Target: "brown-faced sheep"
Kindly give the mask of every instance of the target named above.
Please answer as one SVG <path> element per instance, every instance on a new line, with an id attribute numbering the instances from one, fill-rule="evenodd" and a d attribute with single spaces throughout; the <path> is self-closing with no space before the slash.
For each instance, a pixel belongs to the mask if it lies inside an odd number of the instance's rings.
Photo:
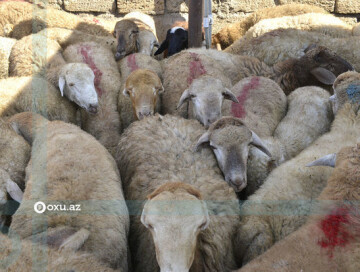
<path id="1" fill-rule="evenodd" d="M 229 99 L 236 102 L 236 97 L 230 92 L 231 83 L 228 77 L 224 75 L 222 66 L 211 58 L 204 55 L 188 52 L 181 52 L 173 57 L 163 60 L 163 83 L 165 91 L 162 96 L 162 113 L 177 114 L 185 118 L 195 118 L 205 125 L 208 125 L 221 117 L 221 107 L 224 99 Z"/>
<path id="2" fill-rule="evenodd" d="M 98 96 L 95 89 L 94 82 L 94 74 L 88 65 L 81 63 L 74 63 L 70 60 L 67 64 L 62 55 L 62 50 L 59 44 L 55 41 L 48 39 L 41 34 L 34 34 L 25 37 L 17 41 L 13 47 L 10 57 L 10 76 L 22 76 L 41 75 L 48 79 L 53 85 L 58 87 L 62 96 L 65 95 L 69 100 L 74 102 L 81 107 L 86 109 L 89 113 L 96 113 L 98 105 Z"/>
<path id="3" fill-rule="evenodd" d="M 239 22 L 234 23 L 227 26 L 220 30 L 217 34 L 213 35 L 212 42 L 219 50 L 220 48 L 224 49 L 229 46 L 244 35 L 248 29 L 263 19 L 271 18 L 275 18 L 285 16 L 291 16 L 309 13 L 327 13 L 324 9 L 315 6 L 300 4 L 290 4 L 261 9 L 258 10 Z"/>
<path id="4" fill-rule="evenodd" d="M 352 105 L 347 103 L 338 112 L 333 123 L 330 131 L 319 138 L 311 145 L 294 158 L 284 163 L 272 171 L 263 184 L 242 206 L 242 218 L 237 240 L 238 254 L 238 260 L 242 260 L 244 264 L 256 257 L 272 246 L 275 242 L 280 240 L 297 229 L 305 222 L 306 216 L 311 208 L 311 199 L 316 198 L 324 187 L 326 181 L 331 173 L 330 169 L 309 168 L 305 167 L 307 163 L 324 155 L 330 153 L 335 152 L 341 147 L 355 144 L 358 140 L 360 131 L 360 115 L 358 109 L 358 105 Z"/>
<path id="5" fill-rule="evenodd" d="M 163 89 L 161 84 L 162 74 L 162 69 L 160 63 L 150 56 L 138 53 L 134 53 L 124 58 L 118 62 L 118 67 L 120 71 L 122 80 L 121 88 L 119 89 L 124 92 L 118 96 L 118 110 L 120 115 L 122 131 L 137 119 L 139 119 L 136 114 L 134 116 L 133 112 L 140 112 L 143 104 L 147 108 L 152 108 L 154 112 L 159 112 L 161 104 L 159 93 L 161 93 Z M 133 93 L 133 96 L 128 96 L 126 91 L 124 94 L 125 86 L 129 76 L 140 68 L 143 71 L 137 72 L 134 74 L 142 75 L 151 80 L 147 83 L 141 80 L 139 82 L 134 75 L 129 80 L 129 84 L 135 85 L 143 84 L 149 87 L 155 87 L 155 92 L 150 93 L 149 91 L 140 92 L 140 89 Z M 135 100 L 138 100 L 140 96 L 147 97 L 141 104 L 134 104 Z M 149 90 L 151 89 L 147 88 L 145 89 Z"/>
<path id="6" fill-rule="evenodd" d="M 232 247 L 233 231 L 238 227 L 238 206 L 235 192 L 223 180 L 215 159 L 209 150 L 204 150 L 198 153 L 193 153 L 193 147 L 197 139 L 204 131 L 203 126 L 195 120 L 187 120 L 179 117 L 168 115 L 163 116 L 156 115 L 134 123 L 122 134 L 116 158 L 119 166 L 127 199 L 136 201 L 133 213 L 139 216 L 134 216 L 130 233 L 130 245 L 132 252 L 134 271 L 158 271 L 160 266 L 161 271 L 189 271 L 191 265 L 191 271 L 229 271 L 235 265 L 233 257 Z M 140 210 L 144 210 L 140 222 Z M 163 216 L 157 212 L 163 212 L 167 216 Z M 144 203 L 148 195 L 148 202 Z"/>
<path id="7" fill-rule="evenodd" d="M 264 34 L 258 37 L 250 39 L 242 39 L 236 42 L 224 51 L 228 53 L 255 57 L 269 65 L 274 65 L 275 63 L 283 61 L 290 58 L 301 58 L 304 54 L 304 49 L 314 44 L 328 48 L 352 64 L 356 70 L 360 70 L 360 42 L 359 37 L 337 38 L 333 38 L 324 34 L 295 29 L 278 29 Z"/>
<path id="8" fill-rule="evenodd" d="M 156 32 L 155 23 L 152 17 L 146 14 L 136 11 L 135 12 L 131 12 L 125 15 L 123 19 L 131 20 L 136 23 L 139 28 L 138 42 L 138 52 L 149 56 L 153 56 L 154 48 L 159 48 L 158 38 L 157 40 Z"/>
<path id="9" fill-rule="evenodd" d="M 82 112 L 82 128 L 96 138 L 112 153 L 113 148 L 117 145 L 120 129 L 121 127 L 119 114 L 117 110 L 117 102 L 121 84 L 119 72 L 113 55 L 110 49 L 102 46 L 94 42 L 84 42 L 72 45 L 71 45 L 64 50 L 64 58 L 68 61 L 83 63 L 90 67 L 95 76 L 94 83 L 99 100 L 98 114 L 92 115 Z"/>
<path id="10" fill-rule="evenodd" d="M 271 67 L 256 58 L 248 56 L 235 56 L 232 54 L 215 50 L 192 49 L 188 51 L 201 55 L 206 55 L 217 61 L 223 68 L 224 74 L 231 78 L 233 84 L 246 77 L 256 75 L 270 78 L 280 85 L 285 94 L 289 94 L 298 87 L 314 85 L 329 89 L 329 85 L 331 86 L 338 75 L 349 70 L 353 70 L 352 66 L 338 55 L 325 47 L 313 45 L 308 47 L 302 57 L 283 60 L 275 64 Z"/>
<path id="11" fill-rule="evenodd" d="M 45 8 L 38 5 L 25 2 L 5 1 L 0 1 L 0 36 L 6 36 L 20 39 L 23 37 L 42 30 L 48 27 L 56 27 L 70 29 L 75 29 L 90 34 L 101 36 L 106 36 L 111 35 L 112 29 L 105 29 L 104 26 L 99 24 L 95 21 L 86 21 L 73 14 L 47 7 Z"/>
<path id="12" fill-rule="evenodd" d="M 5 79 L 0 79 L 0 116 L 4 118 L 8 117 L 20 112 L 28 111 L 32 111 L 43 115 L 50 120 L 60 120 L 76 124 L 77 122 L 77 108 L 76 104 L 61 96 L 60 92 L 50 83 L 43 78 L 34 76 L 35 77 L 12 77 Z"/>
<path id="13" fill-rule="evenodd" d="M 262 255 L 254 260 L 238 271 L 244 272 L 249 271 L 281 271 L 359 271 L 360 267 L 359 259 L 360 253 L 360 241 L 359 237 L 360 225 L 360 214 L 359 210 L 360 190 L 359 182 L 360 178 L 360 144 L 354 147 L 344 147 L 336 156 L 336 166 L 325 187 L 318 198 L 319 206 L 315 210 L 306 225 L 276 244 Z"/>
<path id="14" fill-rule="evenodd" d="M 51 248 L 34 243 L 30 241 L 22 240 L 17 237 L 11 238 L 3 234 L 0 234 L 0 240 L 1 246 L 0 257 L 2 261 L 0 265 L 1 270 L 9 272 L 27 272 L 33 270 L 37 271 L 58 272 L 71 271 L 75 272 L 90 271 L 115 272 L 116 271 L 107 267 L 96 259 L 93 255 L 84 253 L 77 253 L 64 251 L 60 252 Z M 59 240 L 59 236 L 53 238 L 54 241 Z M 123 270 L 116 270 L 118 272 L 123 272 Z"/>
<path id="15" fill-rule="evenodd" d="M 49 227 L 54 228 L 54 235 L 60 235 L 62 239 L 55 245 L 62 250 L 75 250 L 81 249 L 91 253 L 111 267 L 127 271 L 128 254 L 127 249 L 127 237 L 129 225 L 129 218 L 122 191 L 118 169 L 114 160 L 104 147 L 91 136 L 76 126 L 60 121 L 49 121 L 39 115 L 25 112 L 13 116 L 9 121 L 13 128 L 32 144 L 32 152 L 30 162 L 26 169 L 26 187 L 21 205 L 13 216 L 9 232 L 12 237 L 17 236 L 30 239 L 35 235 L 45 235 Z M 69 211 L 56 212 L 49 209 L 40 214 L 34 211 L 34 204 L 38 201 L 45 201 L 47 205 L 66 205 Z M 71 205 L 80 205 L 81 211 L 75 212 L 70 209 Z M 43 164 L 47 164 L 44 170 Z M 63 230 L 65 234 L 61 235 Z"/>
<path id="16" fill-rule="evenodd" d="M 116 23 L 114 31 L 114 35 L 116 39 L 117 43 L 117 48 L 116 52 L 115 57 L 117 61 L 123 58 L 127 55 L 138 52 L 139 48 L 138 40 L 139 32 L 139 28 L 136 23 L 131 20 L 125 19 L 122 20 Z"/>
<path id="17" fill-rule="evenodd" d="M 9 58 L 11 51 L 12 48 L 16 41 L 15 39 L 0 37 L 0 79 L 3 78 L 7 78 L 9 74 Z"/>
<path id="18" fill-rule="evenodd" d="M 352 36 L 353 27 L 349 25 L 340 19 L 331 14 L 309 13 L 295 16 L 286 16 L 278 18 L 266 19 L 262 20 L 248 30 L 243 37 L 243 39 L 251 39 L 255 37 L 258 37 L 266 33 L 276 29 L 297 29 L 310 31 L 325 34 L 335 38 L 343 38 Z"/>

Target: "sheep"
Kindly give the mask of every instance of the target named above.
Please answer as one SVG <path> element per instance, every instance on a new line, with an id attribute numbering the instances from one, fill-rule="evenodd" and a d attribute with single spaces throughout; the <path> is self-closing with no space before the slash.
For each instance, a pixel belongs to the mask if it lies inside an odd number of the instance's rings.
<path id="1" fill-rule="evenodd" d="M 8 226 L 10 220 L 9 215 L 13 214 L 13 205 L 6 202 L 10 200 L 7 195 L 8 193 L 11 198 L 18 202 L 20 202 L 22 198 L 22 190 L 25 186 L 24 182 L 26 165 L 30 159 L 31 149 L 29 145 L 21 136 L 17 135 L 5 121 L 0 118 L 0 147 L 1 145 L 0 154 L 0 228 L 2 231 L 6 231 L 5 227 Z"/>
<path id="2" fill-rule="evenodd" d="M 320 137 L 313 143 L 294 158 L 284 163 L 272 171 L 263 184 L 242 206 L 241 211 L 243 215 L 237 237 L 236 250 L 238 255 L 237 259 L 244 264 L 262 253 L 276 242 L 280 240 L 300 227 L 305 221 L 306 215 L 311 207 L 310 202 L 305 205 L 303 201 L 315 198 L 319 195 L 325 184 L 324 184 L 331 173 L 331 169 L 326 169 L 304 168 L 307 163 L 324 155 L 335 151 L 344 146 L 353 145 L 358 139 L 360 131 L 360 116 L 358 110 L 358 106 L 347 103 L 338 111 L 330 131 Z M 259 202 L 265 204 L 259 207 Z"/>
<path id="3" fill-rule="evenodd" d="M 15 39 L 0 37 L 0 79 L 3 78 L 7 78 L 9 73 L 9 58 L 11 51 L 12 48 L 16 41 Z"/>
<path id="4" fill-rule="evenodd" d="M 50 121 L 39 115 L 26 112 L 14 115 L 9 121 L 15 131 L 23 136 L 32 146 L 31 159 L 26 169 L 26 187 L 20 207 L 13 216 L 9 232 L 10 237 L 18 236 L 23 239 L 31 239 L 39 235 L 45 235 L 49 227 L 53 228 L 54 236 L 61 236 L 61 240 L 56 243 L 57 249 L 75 251 L 81 248 L 85 251 L 91 253 L 112 268 L 119 268 L 123 271 L 127 271 L 127 237 L 129 225 L 129 218 L 121 187 L 121 182 L 115 161 L 107 151 L 95 138 L 83 131 L 77 126 L 59 121 Z M 34 209 L 34 203 L 47 200 L 45 205 L 65 204 L 69 206 L 74 205 L 80 205 L 81 211 L 53 213 L 49 210 L 41 214 L 36 213 Z M 101 215 L 101 220 L 93 220 L 96 214 Z M 43 166 L 46 162 L 46 169 L 45 173 Z M 66 235 L 59 235 L 65 231 Z"/>
<path id="5" fill-rule="evenodd" d="M 0 2 L 0 36 L 6 36 L 20 39 L 32 33 L 35 33 L 48 27 L 56 27 L 70 29 L 75 29 L 90 34 L 101 36 L 107 36 L 111 35 L 112 29 L 105 29 L 106 27 L 95 22 L 91 22 L 82 20 L 77 16 L 73 14 L 47 7 L 46 8 L 24 2 L 13 2 Z"/>
<path id="6" fill-rule="evenodd" d="M 78 123 L 77 118 L 77 108 L 76 104 L 62 97 L 60 93 L 51 83 L 40 77 L 35 76 L 33 77 L 12 77 L 5 79 L 0 79 L 0 117 L 7 118 L 17 113 L 27 111 L 33 111 L 43 115 L 50 120 L 60 120 L 76 124 Z"/>
<path id="7" fill-rule="evenodd" d="M 119 72 L 113 55 L 110 49 L 94 42 L 83 42 L 68 46 L 63 53 L 65 60 L 69 62 L 72 61 L 87 64 L 91 69 L 95 77 L 94 82 L 97 94 L 99 98 L 99 105 L 97 113 L 95 115 L 82 112 L 81 117 L 82 128 L 100 141 L 111 153 L 117 144 L 121 127 L 119 113 L 117 110 L 117 102 L 121 84 Z"/>
<path id="8" fill-rule="evenodd" d="M 135 22 L 131 20 L 127 19 L 124 19 L 116 23 L 114 31 L 114 36 L 116 37 L 117 43 L 117 50 L 115 56 L 116 61 L 117 61 L 123 58 L 127 55 L 138 52 L 139 48 L 138 40 L 139 32 L 139 28 Z"/>
<path id="9" fill-rule="evenodd" d="M 138 52 L 152 57 L 154 48 L 158 48 L 159 46 L 158 40 L 156 34 L 155 22 L 154 22 L 153 18 L 146 14 L 140 12 L 131 12 L 125 15 L 123 19 L 131 20 L 136 23 L 139 28 L 138 43 L 139 49 L 138 47 Z"/>
<path id="10" fill-rule="evenodd" d="M 62 51 L 60 45 L 56 42 L 52 40 L 44 38 L 41 34 L 34 34 L 25 37 L 17 41 L 13 47 L 10 57 L 10 76 L 30 76 L 35 74 L 46 77 L 54 86 L 58 87 L 62 96 L 65 95 L 69 100 L 74 102 L 80 107 L 84 108 L 90 113 L 97 113 L 98 99 L 94 84 L 94 74 L 88 65 L 80 63 L 66 63 L 61 53 Z"/>
<path id="11" fill-rule="evenodd" d="M 352 26 L 345 23 L 345 22 L 331 14 L 309 13 L 295 16 L 286 16 L 279 18 L 266 19 L 262 20 L 256 24 L 247 31 L 243 37 L 245 39 L 249 39 L 260 36 L 266 33 L 276 29 L 297 29 L 310 31 L 317 32 L 328 35 L 335 38 L 343 38 L 352 36 L 353 28 Z"/>
<path id="12" fill-rule="evenodd" d="M 129 75 L 129 76 L 126 80 L 124 89 L 123 90 L 123 96 L 119 95 L 118 104 L 118 109 L 120 113 L 122 124 L 122 130 L 126 129 L 135 119 L 140 120 L 148 116 L 154 115 L 154 113 L 160 111 L 160 104 L 161 104 L 159 95 L 163 92 L 163 88 L 162 83 L 160 79 L 155 72 L 145 69 L 137 69 Z M 132 106 L 133 113 L 127 112 L 129 102 Z"/>
<path id="13" fill-rule="evenodd" d="M 271 18 L 275 18 L 285 16 L 291 16 L 309 13 L 327 13 L 324 9 L 319 7 L 303 4 L 289 4 L 287 5 L 282 5 L 274 7 L 260 9 L 248 16 L 244 19 L 239 22 L 234 23 L 226 26 L 217 33 L 212 36 L 212 44 L 219 49 L 224 49 L 228 47 L 245 34 L 247 30 L 263 19 Z"/>
<path id="14" fill-rule="evenodd" d="M 360 70 L 360 57 L 359 37 L 338 38 L 332 38 L 324 34 L 295 29 L 277 29 L 264 34 L 258 37 L 250 39 L 240 39 L 224 51 L 233 54 L 252 56 L 257 58 L 269 65 L 273 65 L 279 61 L 283 61 L 289 58 L 298 58 L 304 56 L 304 49 L 314 44 L 328 48 L 352 64 L 356 70 Z"/>
<path id="15" fill-rule="evenodd" d="M 205 267 L 207 271 L 228 271 L 235 266 L 232 251 L 232 235 L 237 226 L 239 218 L 237 214 L 239 210 L 235 193 L 223 180 L 214 158 L 208 150 L 193 154 L 193 146 L 197 137 L 204 132 L 203 126 L 195 120 L 188 120 L 175 116 L 167 115 L 163 116 L 155 115 L 134 123 L 121 135 L 116 158 L 123 182 L 126 199 L 140 201 L 134 208 L 133 214 L 140 215 L 142 209 L 142 216 L 134 216 L 131 226 L 130 237 L 130 245 L 132 252 L 134 271 L 159 271 L 159 266 L 162 271 L 189 271 L 191 264 L 194 271 L 200 271 Z M 160 220 L 155 220 L 158 214 L 154 209 L 161 208 L 156 200 L 160 200 L 164 203 L 175 203 L 176 200 L 187 200 L 191 202 L 191 207 L 186 204 L 182 205 L 166 205 L 169 216 Z M 172 216 L 176 209 L 178 213 L 186 212 L 186 215 L 179 217 Z M 161 232 L 154 233 L 153 228 Z M 155 248 L 151 235 L 152 233 L 155 243 Z M 149 199 L 144 204 L 147 194 Z M 198 242 L 195 249 L 196 239 Z"/>
<path id="16" fill-rule="evenodd" d="M 64 251 L 60 252 L 51 248 L 33 243 L 31 241 L 23 240 L 16 238 L 10 238 L 4 234 L 0 234 L 0 240 L 2 248 L 0 252 L 0 257 L 2 261 L 0 267 L 3 271 L 12 272 L 27 272 L 32 270 L 39 271 L 50 271 L 54 272 L 73 271 L 91 271 L 114 272 L 116 271 L 107 267 L 90 254 L 69 252 Z M 60 237 L 56 236 L 52 238 L 59 240 Z"/>
<path id="17" fill-rule="evenodd" d="M 293 93 L 288 96 L 288 110 L 285 116 L 277 126 L 272 136 L 268 137 L 261 137 L 261 139 L 268 148 L 272 156 L 268 157 L 267 155 L 255 148 L 250 148 L 248 160 L 248 169 L 247 174 L 248 184 L 241 196 L 246 197 L 253 194 L 262 184 L 271 171 L 282 163 L 294 157 L 311 144 L 319 137 L 323 134 L 329 131 L 333 116 L 331 109 L 328 92 L 318 87 L 312 86 L 297 88 Z"/>
<path id="18" fill-rule="evenodd" d="M 232 82 L 236 82 L 246 77 L 254 75 L 268 77 L 278 83 L 283 90 L 287 95 L 298 87 L 314 85 L 325 88 L 329 85 L 332 85 L 338 75 L 349 70 L 353 70 L 353 66 L 332 51 L 322 46 L 312 45 L 305 49 L 304 55 L 298 59 L 293 58 L 282 61 L 275 64 L 271 67 L 256 58 L 248 56 L 236 56 L 227 53 L 214 50 L 204 50 L 198 49 L 189 51 L 201 55 L 207 55 L 217 60 L 223 67 L 224 73 L 231 78 Z"/>
<path id="19" fill-rule="evenodd" d="M 330 98 L 332 102 L 333 110 L 334 114 L 336 114 L 339 108 L 349 100 L 354 103 L 360 103 L 360 74 L 354 71 L 344 73 L 337 77 L 333 85 L 334 95 Z"/>
<path id="20" fill-rule="evenodd" d="M 212 122 L 221 117 L 221 106 L 224 99 L 229 99 L 237 103 L 236 98 L 229 89 L 231 85 L 230 79 L 223 74 L 221 65 L 212 59 L 206 56 L 190 52 L 182 52 L 177 55 L 163 61 L 163 83 L 165 91 L 162 96 L 162 113 L 177 114 L 185 118 L 195 118 L 207 127 Z M 190 101 L 189 106 L 184 103 Z M 177 76 L 181 73 L 181 77 Z"/>
<path id="21" fill-rule="evenodd" d="M 336 166 L 327 182 L 326 186 L 318 198 L 319 203 L 312 215 L 304 226 L 281 241 L 277 243 L 265 253 L 254 260 L 238 271 L 271 271 L 275 270 L 288 271 L 359 271 L 360 267 L 359 258 L 359 254 L 360 242 L 358 234 L 360 230 L 360 217 L 358 201 L 360 200 L 360 193 L 358 182 L 360 177 L 359 172 L 359 164 L 360 145 L 359 143 L 354 147 L 347 147 L 343 148 L 332 158 L 336 158 Z M 330 160 L 325 165 L 330 165 Z"/>

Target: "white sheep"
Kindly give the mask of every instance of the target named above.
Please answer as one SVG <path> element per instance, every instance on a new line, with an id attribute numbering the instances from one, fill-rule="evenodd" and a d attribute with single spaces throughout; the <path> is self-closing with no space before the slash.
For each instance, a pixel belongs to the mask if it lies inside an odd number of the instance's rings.
<path id="1" fill-rule="evenodd" d="M 163 83 L 165 91 L 162 96 L 162 113 L 176 114 L 186 118 L 195 118 L 206 126 L 221 117 L 221 107 L 224 99 L 229 99 L 236 102 L 236 97 L 230 92 L 231 83 L 229 79 L 223 72 L 221 65 L 211 58 L 201 54 L 184 51 L 162 61 L 163 71 Z M 183 103 L 185 102 L 193 102 L 191 103 Z"/>
<path id="2" fill-rule="evenodd" d="M 19 239 L 18 237 L 10 238 L 6 235 L 0 233 L 0 242 L 2 246 L 2 250 L 0 252 L 0 259 L 2 260 L 0 267 L 3 271 L 12 272 L 27 272 L 32 270 L 41 271 L 63 272 L 66 271 L 86 271 L 119 272 L 121 271 L 109 268 L 98 260 L 91 254 L 60 251 L 41 245 L 37 244 L 31 241 L 23 240 Z M 53 240 L 53 242 L 57 242 L 62 237 L 56 236 L 50 236 L 49 234 L 48 238 Z"/>
<path id="3" fill-rule="evenodd" d="M 68 46 L 63 53 L 65 59 L 69 62 L 77 62 L 85 64 L 89 66 L 95 76 L 94 83 L 98 97 L 99 105 L 97 113 L 98 114 L 92 115 L 82 112 L 82 128 L 96 138 L 112 153 L 113 148 L 117 145 L 120 129 L 121 127 L 119 114 L 117 110 L 117 102 L 121 84 L 119 72 L 113 55 L 110 49 L 95 42 L 83 42 Z"/>
<path id="4" fill-rule="evenodd" d="M 0 37 L 0 79 L 3 78 L 7 78 L 9 73 L 9 58 L 11 51 L 12 48 L 16 41 L 15 39 Z"/>
<path id="5" fill-rule="evenodd" d="M 159 47 L 158 39 L 157 39 L 155 23 L 152 17 L 148 15 L 138 11 L 134 11 L 127 14 L 122 19 L 127 19 L 132 21 L 136 23 L 139 28 L 138 43 L 138 52 L 149 56 L 153 56 L 154 48 Z"/>
<path id="6" fill-rule="evenodd" d="M 162 77 L 162 69 L 160 63 L 153 58 L 147 55 L 138 53 L 134 53 L 124 58 L 118 62 L 118 67 L 121 74 L 122 83 L 120 89 L 123 93 L 119 95 L 117 108 L 119 112 L 121 121 L 121 129 L 123 130 L 129 126 L 133 122 L 139 118 L 139 113 L 144 109 L 147 111 L 159 112 L 161 107 L 161 99 L 159 95 L 163 90 L 161 81 Z M 137 86 L 136 90 L 130 94 L 129 90 L 126 90 L 125 85 Z M 156 89 L 151 92 L 147 92 L 153 87 Z M 143 72 L 136 72 L 139 68 Z M 135 72 L 129 80 L 128 77 Z M 140 75 L 141 79 L 136 77 Z"/>
<path id="7" fill-rule="evenodd" d="M 77 124 L 77 108 L 76 104 L 61 96 L 60 92 L 53 85 L 43 78 L 35 76 L 29 77 L 12 77 L 5 79 L 0 79 L 0 117 L 7 118 L 17 113 L 27 111 L 32 111 L 44 115 L 50 120 L 60 120 L 72 123 Z"/>
<path id="8" fill-rule="evenodd" d="M 75 251 L 79 249 L 89 252 L 111 267 L 127 271 L 128 267 L 127 238 L 129 223 L 128 211 L 123 196 L 119 174 L 115 161 L 107 151 L 95 138 L 83 131 L 79 127 L 60 121 L 50 121 L 36 114 L 25 112 L 13 116 L 9 122 L 16 131 L 32 144 L 32 150 L 31 159 L 26 169 L 26 187 L 21 205 L 13 216 L 9 234 L 13 237 L 19 236 L 23 239 L 31 239 L 36 235 L 46 235 L 48 227 L 54 228 L 54 235 L 60 237 L 55 246 L 62 250 L 71 250 Z M 80 205 L 81 211 L 75 212 L 70 210 L 57 213 L 48 210 L 41 214 L 34 211 L 34 204 L 38 201 L 43 201 L 48 205 L 67 205 L 68 209 L 75 205 Z M 46 163 L 47 167 L 45 172 L 42 166 Z"/>
<path id="9" fill-rule="evenodd" d="M 263 19 L 248 30 L 242 38 L 245 39 L 249 39 L 260 36 L 266 33 L 276 29 L 294 29 L 305 30 L 328 35 L 334 38 L 344 38 L 352 36 L 353 28 L 351 25 L 349 25 L 340 19 L 331 14 L 308 13 L 295 16 L 286 16 L 278 18 L 267 19 Z"/>
<path id="10" fill-rule="evenodd" d="M 59 44 L 55 41 L 48 39 L 41 34 L 32 34 L 17 41 L 13 47 L 10 56 L 10 76 L 26 76 L 39 75 L 48 79 L 54 86 L 58 87 L 62 96 L 65 95 L 69 100 L 74 102 L 79 106 L 86 109 L 89 113 L 96 113 L 98 105 L 98 98 L 94 84 L 94 74 L 88 65 L 80 63 L 74 63 L 70 60 L 67 64 L 62 55 L 62 50 Z"/>
<path id="11" fill-rule="evenodd" d="M 188 120 L 175 116 L 168 115 L 162 116 L 156 115 L 134 123 L 122 134 L 116 158 L 124 185 L 126 199 L 138 201 L 133 212 L 138 215 L 143 211 L 141 216 L 136 216 L 131 226 L 130 237 L 130 244 L 134 267 L 134 271 L 159 271 L 159 266 L 162 271 L 189 271 L 191 265 L 191 271 L 206 268 L 210 271 L 228 271 L 235 266 L 232 250 L 232 243 L 233 231 L 236 230 L 239 218 L 237 214 L 239 210 L 235 192 L 223 180 L 215 159 L 209 150 L 204 150 L 198 153 L 193 153 L 193 147 L 197 139 L 204 131 L 203 126 L 195 120 Z M 148 202 L 144 202 L 148 194 Z"/>
<path id="12" fill-rule="evenodd" d="M 237 272 L 256 271 L 271 271 L 275 270 L 288 271 L 333 271 L 334 269 L 338 271 L 359 271 L 360 267 L 359 258 L 360 239 L 358 234 L 360 230 L 360 216 L 358 203 L 360 199 L 360 188 L 357 181 L 360 179 L 359 171 L 360 163 L 359 157 L 360 153 L 360 145 L 359 143 L 354 147 L 348 147 L 342 148 L 335 156 L 331 156 L 336 160 L 336 166 L 325 187 L 318 198 L 318 204 L 305 225 L 295 232 L 277 243 L 263 254 L 242 268 Z M 330 165 L 335 166 L 335 161 L 330 162 L 328 159 L 325 165 Z M 321 165 L 319 161 L 315 165 Z"/>
<path id="13" fill-rule="evenodd" d="M 358 140 L 360 131 L 360 116 L 357 107 L 347 103 L 338 112 L 333 123 L 330 131 L 319 138 L 311 145 L 294 158 L 284 163 L 271 172 L 261 187 L 243 204 L 242 209 L 243 214 L 237 240 L 238 254 L 238 258 L 244 264 L 259 255 L 272 246 L 275 242 L 280 240 L 298 228 L 305 222 L 306 216 L 311 208 L 311 199 L 316 198 L 324 187 L 327 179 L 331 173 L 331 169 L 309 168 L 305 167 L 307 163 L 326 154 L 335 152 L 341 147 L 355 144 Z"/>
<path id="14" fill-rule="evenodd" d="M 287 95 L 299 87 L 316 85 L 322 87 L 331 86 L 338 75 L 349 70 L 353 70 L 353 68 L 349 63 L 333 52 L 325 47 L 316 45 L 307 47 L 300 58 L 292 58 L 280 61 L 270 66 L 254 57 L 230 54 L 226 52 L 222 52 L 215 50 L 191 49 L 187 51 L 201 55 L 206 55 L 217 61 L 223 68 L 224 74 L 230 78 L 233 84 L 246 77 L 255 75 L 267 77 L 275 81 L 283 90 Z"/>
<path id="15" fill-rule="evenodd" d="M 301 58 L 304 54 L 304 50 L 312 44 L 315 44 L 326 47 L 334 52 L 339 56 L 343 58 L 352 64 L 356 70 L 360 70 L 360 41 L 358 37 L 338 38 L 333 38 L 324 34 L 295 29 L 278 29 L 264 34 L 258 37 L 250 39 L 240 39 L 224 51 L 228 53 L 242 55 L 253 56 L 269 65 L 273 65 L 278 62 L 291 58 Z"/>

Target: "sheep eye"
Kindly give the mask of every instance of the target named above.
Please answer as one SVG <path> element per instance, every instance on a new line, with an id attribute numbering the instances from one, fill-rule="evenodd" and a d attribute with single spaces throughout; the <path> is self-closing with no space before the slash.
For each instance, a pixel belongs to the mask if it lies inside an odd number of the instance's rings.
<path id="1" fill-rule="evenodd" d="M 74 83 L 69 83 L 70 88 L 71 87 L 75 85 Z"/>
<path id="2" fill-rule="evenodd" d="M 192 99 L 196 97 L 197 96 L 192 94 L 191 93 L 190 98 L 192 98 Z"/>

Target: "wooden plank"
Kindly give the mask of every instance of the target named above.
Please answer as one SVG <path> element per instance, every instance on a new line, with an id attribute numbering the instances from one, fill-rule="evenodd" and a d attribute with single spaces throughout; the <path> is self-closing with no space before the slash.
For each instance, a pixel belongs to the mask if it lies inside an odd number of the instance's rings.
<path id="1" fill-rule="evenodd" d="M 189 3 L 189 17 L 188 46 L 189 48 L 194 47 L 201 47 L 202 45 L 202 34 L 203 4 L 203 0 L 190 0 Z"/>

